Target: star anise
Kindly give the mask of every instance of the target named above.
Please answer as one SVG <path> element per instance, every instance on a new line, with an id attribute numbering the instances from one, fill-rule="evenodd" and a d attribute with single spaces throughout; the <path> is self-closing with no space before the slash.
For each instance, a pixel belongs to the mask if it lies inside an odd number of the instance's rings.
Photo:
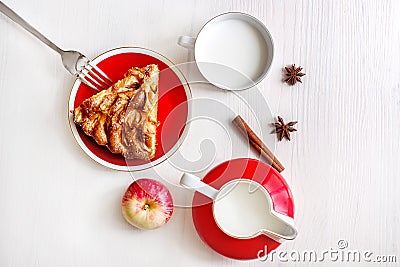
<path id="1" fill-rule="evenodd" d="M 292 127 L 296 124 L 297 124 L 297 121 L 287 123 L 286 125 L 283 120 L 279 115 L 278 118 L 279 123 L 274 123 L 275 128 L 275 132 L 277 135 L 279 141 L 281 141 L 284 137 L 288 140 L 290 141 L 290 132 L 297 131 L 295 128 Z"/>
<path id="2" fill-rule="evenodd" d="M 301 71 L 303 68 L 299 66 L 297 69 L 294 63 L 291 67 L 285 67 L 286 73 L 287 71 L 286 76 L 289 76 L 284 81 L 291 85 L 294 85 L 297 81 L 302 83 L 301 79 L 299 78 L 305 75 L 306 74 L 301 72 Z"/>

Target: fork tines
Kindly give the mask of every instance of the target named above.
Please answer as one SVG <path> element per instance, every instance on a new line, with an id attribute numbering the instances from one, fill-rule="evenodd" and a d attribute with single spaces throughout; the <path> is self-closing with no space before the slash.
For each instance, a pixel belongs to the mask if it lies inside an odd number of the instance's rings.
<path id="1" fill-rule="evenodd" d="M 81 70 L 79 71 L 77 76 L 79 77 L 81 81 L 90 87 L 98 91 L 109 88 L 113 83 L 111 79 L 99 68 L 95 65 L 90 63 L 90 61 L 87 61 L 83 66 Z"/>

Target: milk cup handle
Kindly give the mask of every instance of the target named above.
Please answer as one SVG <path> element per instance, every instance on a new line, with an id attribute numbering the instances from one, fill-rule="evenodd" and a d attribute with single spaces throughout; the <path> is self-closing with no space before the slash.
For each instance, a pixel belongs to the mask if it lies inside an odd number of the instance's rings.
<path id="1" fill-rule="evenodd" d="M 195 45 L 196 39 L 195 37 L 185 36 L 180 36 L 178 39 L 177 43 L 181 46 L 184 47 L 188 49 L 193 49 Z"/>
<path id="2" fill-rule="evenodd" d="M 180 184 L 185 187 L 189 189 L 197 191 L 202 194 L 214 200 L 215 200 L 218 193 L 218 190 L 201 181 L 200 178 L 194 175 L 186 173 L 184 173 L 181 178 L 180 180 Z"/>

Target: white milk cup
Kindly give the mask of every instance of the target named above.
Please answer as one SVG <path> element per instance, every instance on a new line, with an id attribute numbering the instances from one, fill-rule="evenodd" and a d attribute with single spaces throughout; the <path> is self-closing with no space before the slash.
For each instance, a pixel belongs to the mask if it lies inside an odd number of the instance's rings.
<path id="1" fill-rule="evenodd" d="M 247 14 L 236 12 L 228 12 L 215 17 L 205 24 L 196 38 L 187 36 L 181 36 L 178 40 L 178 44 L 189 49 L 194 49 L 195 59 L 197 65 L 204 78 L 214 85 L 223 89 L 232 90 L 236 90 L 247 89 L 259 83 L 267 74 L 272 64 L 274 52 L 274 47 L 272 37 L 265 25 L 257 19 Z"/>
<path id="2" fill-rule="evenodd" d="M 180 184 L 187 188 L 197 191 L 213 200 L 213 214 L 215 222 L 222 231 L 228 235 L 236 238 L 245 239 L 252 238 L 262 234 L 266 235 L 276 241 L 281 242 L 284 240 L 293 240 L 297 235 L 297 231 L 293 225 L 293 219 L 285 215 L 275 212 L 273 208 L 272 200 L 268 192 L 263 186 L 256 182 L 248 179 L 238 179 L 232 180 L 225 184 L 218 190 L 201 181 L 198 177 L 185 173 L 181 177 Z"/>

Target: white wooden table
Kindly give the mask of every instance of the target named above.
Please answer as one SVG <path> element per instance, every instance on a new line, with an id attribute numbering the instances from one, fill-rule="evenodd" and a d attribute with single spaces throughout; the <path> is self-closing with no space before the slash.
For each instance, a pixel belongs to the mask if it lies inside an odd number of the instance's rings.
<path id="1" fill-rule="evenodd" d="M 296 224 L 300 233 L 295 241 L 283 244 L 279 249 L 285 251 L 324 250 L 337 249 L 339 240 L 346 240 L 349 249 L 372 252 L 376 255 L 395 255 L 400 262 L 400 200 L 400 185 L 398 171 L 400 160 L 400 36 L 400 1 L 379 1 L 294 1 L 174 0 L 156 1 L 4 0 L 6 4 L 62 47 L 80 50 L 90 57 L 112 48 L 123 46 L 140 46 L 156 50 L 178 63 L 191 61 L 193 55 L 175 43 L 179 35 L 196 35 L 202 25 L 215 15 L 229 11 L 242 11 L 255 16 L 265 23 L 273 35 L 276 48 L 274 63 L 268 76 L 259 86 L 274 116 L 281 115 L 287 120 L 299 120 L 298 131 L 291 142 L 278 142 L 275 152 L 286 168 L 283 175 L 292 189 L 296 206 Z M 127 224 L 121 216 L 119 203 L 124 190 L 133 179 L 129 173 L 110 170 L 97 164 L 84 154 L 73 139 L 67 120 L 67 103 L 73 79 L 64 69 L 58 56 L 4 16 L 0 17 L 0 266 L 261 266 L 285 264 L 280 262 L 239 262 L 222 257 L 203 244 L 193 226 L 190 209 L 176 208 L 172 219 L 166 226 L 154 231 L 139 231 Z M 282 67 L 293 63 L 302 65 L 306 73 L 303 84 L 290 87 L 282 82 Z M 173 183 L 179 179 L 179 171 L 165 171 L 160 165 L 156 171 Z M 228 102 L 230 96 L 216 91 L 199 91 L 193 95 L 221 94 Z M 226 151 L 217 155 L 215 165 L 229 157 Z M 151 176 L 150 171 L 135 173 L 134 177 Z M 328 260 L 315 266 L 334 264 Z M 173 196 L 188 200 L 192 196 Z M 294 263 L 309 266 L 310 262 Z"/>

